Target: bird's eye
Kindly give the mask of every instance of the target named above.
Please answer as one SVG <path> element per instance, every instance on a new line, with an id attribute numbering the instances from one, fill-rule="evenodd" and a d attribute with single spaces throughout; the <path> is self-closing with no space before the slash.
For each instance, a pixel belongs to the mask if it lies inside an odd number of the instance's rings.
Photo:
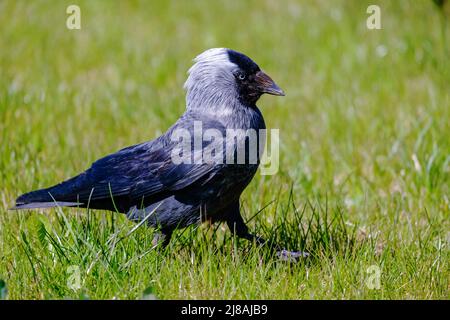
<path id="1" fill-rule="evenodd" d="M 244 73 L 240 72 L 237 76 L 239 80 L 243 80 L 247 77 L 246 76 Z"/>

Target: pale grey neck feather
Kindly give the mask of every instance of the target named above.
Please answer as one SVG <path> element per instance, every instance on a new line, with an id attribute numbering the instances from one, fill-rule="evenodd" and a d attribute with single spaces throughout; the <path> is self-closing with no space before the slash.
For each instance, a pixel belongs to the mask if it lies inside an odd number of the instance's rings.
<path id="1" fill-rule="evenodd" d="M 235 104 L 239 103 L 238 98 L 233 71 L 237 66 L 228 59 L 227 49 L 223 48 L 216 48 L 205 51 L 194 59 L 195 63 L 190 69 L 188 73 L 188 78 L 184 86 L 187 92 L 186 97 L 186 105 L 188 110 L 193 109 L 209 110 L 213 112 L 232 112 Z"/>
<path id="2" fill-rule="evenodd" d="M 239 99 L 234 76 L 233 71 L 238 68 L 235 64 L 229 61 L 227 49 L 223 48 L 216 48 L 205 51 L 194 59 L 195 63 L 189 70 L 188 74 L 188 78 L 184 86 L 186 90 L 186 104 L 187 112 L 199 112 L 212 117 L 222 122 L 226 127 L 245 128 L 258 128 L 265 127 L 263 118 L 256 106 L 247 106 L 242 104 Z"/>

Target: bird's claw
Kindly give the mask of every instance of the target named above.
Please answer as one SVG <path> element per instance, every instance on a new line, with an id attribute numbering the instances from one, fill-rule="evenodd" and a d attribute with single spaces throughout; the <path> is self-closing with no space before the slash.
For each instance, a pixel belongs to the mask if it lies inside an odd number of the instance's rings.
<path id="1" fill-rule="evenodd" d="M 276 256 L 282 260 L 282 261 L 293 262 L 297 262 L 299 258 L 305 258 L 309 257 L 310 254 L 306 252 L 298 251 L 291 251 L 283 249 L 283 250 L 277 252 Z"/>

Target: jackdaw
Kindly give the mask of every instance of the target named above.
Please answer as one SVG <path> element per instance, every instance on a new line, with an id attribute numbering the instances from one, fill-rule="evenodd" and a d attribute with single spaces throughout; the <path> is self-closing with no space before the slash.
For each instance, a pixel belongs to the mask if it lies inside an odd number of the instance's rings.
<path id="1" fill-rule="evenodd" d="M 126 214 L 129 219 L 141 222 L 144 218 L 149 226 L 158 227 L 159 233 L 154 240 L 165 245 L 169 243 L 173 230 L 206 221 L 215 222 L 226 222 L 232 233 L 238 236 L 262 244 L 267 243 L 264 239 L 250 233 L 240 213 L 240 196 L 255 174 L 260 162 L 261 150 L 260 146 L 265 124 L 262 114 L 255 104 L 263 93 L 280 96 L 285 94 L 267 74 L 262 71 L 257 64 L 244 54 L 225 48 L 214 48 L 206 51 L 195 58 L 184 86 L 186 90 L 186 111 L 166 133 L 154 140 L 128 147 L 98 160 L 86 171 L 70 179 L 51 187 L 26 193 L 17 198 L 15 209 L 27 209 L 76 206 L 85 208 L 109 210 Z M 202 139 L 199 145 L 196 141 L 196 125 L 201 127 L 200 135 L 212 130 L 226 137 L 229 129 L 242 130 L 232 138 L 233 144 L 217 139 Z M 212 146 L 216 153 L 212 152 L 213 161 L 206 161 L 201 158 L 203 150 Z M 256 142 L 249 139 L 248 130 L 258 132 Z M 242 145 L 245 155 L 242 162 L 237 161 Z M 192 136 L 194 141 L 180 142 L 184 136 Z M 180 148 L 180 143 L 188 148 Z M 256 149 L 256 157 L 251 158 Z"/>

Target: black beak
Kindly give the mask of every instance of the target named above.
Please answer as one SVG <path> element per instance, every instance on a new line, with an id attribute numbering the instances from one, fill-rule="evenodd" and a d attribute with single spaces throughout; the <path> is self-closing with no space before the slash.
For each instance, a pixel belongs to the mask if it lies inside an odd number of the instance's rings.
<path id="1" fill-rule="evenodd" d="M 262 71 L 258 71 L 255 76 L 255 80 L 257 84 L 260 91 L 260 92 L 278 96 L 285 96 L 284 92 L 268 75 Z"/>

